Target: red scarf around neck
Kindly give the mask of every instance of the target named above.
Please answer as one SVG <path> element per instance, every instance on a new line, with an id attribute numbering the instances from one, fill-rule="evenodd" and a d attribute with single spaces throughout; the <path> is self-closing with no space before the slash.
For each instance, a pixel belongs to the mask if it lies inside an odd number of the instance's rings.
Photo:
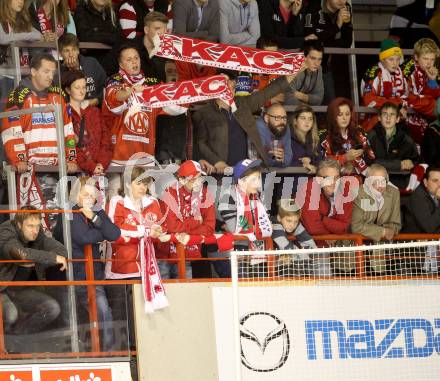
<path id="1" fill-rule="evenodd" d="M 126 83 L 130 84 L 131 86 L 134 85 L 139 84 L 139 83 L 144 81 L 145 77 L 143 71 L 136 75 L 131 75 L 127 74 L 124 70 L 120 68 L 119 71 L 119 73 Z"/>

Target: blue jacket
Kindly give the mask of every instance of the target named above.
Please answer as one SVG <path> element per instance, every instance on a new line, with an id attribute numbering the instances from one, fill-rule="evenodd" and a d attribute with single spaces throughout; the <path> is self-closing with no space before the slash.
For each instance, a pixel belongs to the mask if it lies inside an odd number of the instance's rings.
<path id="1" fill-rule="evenodd" d="M 121 231 L 115 224 L 113 224 L 105 212 L 101 210 L 96 213 L 97 219 L 93 223 L 89 220 L 81 213 L 74 213 L 71 223 L 72 249 L 72 253 L 73 259 L 84 259 L 84 249 L 85 245 L 92 244 L 93 259 L 100 259 L 99 244 L 103 241 L 115 241 L 120 237 Z M 86 280 L 85 262 L 73 262 L 74 280 Z M 94 275 L 96 280 L 101 280 L 105 279 L 105 262 L 94 261 Z M 58 240 L 62 241 L 62 229 L 61 218 L 59 218 L 55 231 L 55 236 Z M 80 209 L 76 204 L 72 209 L 77 210 Z"/>
<path id="2" fill-rule="evenodd" d="M 275 138 L 275 137 L 266 124 L 263 118 L 259 117 L 256 122 L 257 127 L 261 140 L 263 146 L 267 153 L 271 149 L 272 145 L 272 140 L 281 140 L 282 144 L 284 148 L 284 162 L 282 163 L 276 161 L 268 154 L 268 162 L 269 166 L 278 167 L 285 167 L 289 166 L 292 159 L 291 138 L 291 133 L 289 127 L 286 128 L 286 132 L 283 137 L 279 138 Z"/>

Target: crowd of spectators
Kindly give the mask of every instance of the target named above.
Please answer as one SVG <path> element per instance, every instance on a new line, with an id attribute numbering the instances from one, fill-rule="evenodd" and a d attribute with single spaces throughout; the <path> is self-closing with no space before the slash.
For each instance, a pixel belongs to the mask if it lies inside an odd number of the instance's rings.
<path id="1" fill-rule="evenodd" d="M 440 233 L 440 190 L 438 74 L 435 64 L 440 52 L 434 40 L 423 38 L 414 45 L 414 56 L 404 62 L 402 51 L 394 39 L 383 40 L 377 64 L 366 72 L 361 87 L 363 104 L 377 110 L 376 114 L 357 115 L 351 100 L 335 96 L 332 66 L 335 60 L 323 51 L 325 47 L 351 47 L 353 35 L 352 10 L 347 0 L 181 0 L 175 1 L 155 0 L 80 0 L 71 11 L 66 0 L 34 1 L 27 7 L 23 0 L 3 0 L 0 5 L 0 39 L 7 44 L 16 41 L 58 41 L 58 51 L 32 52 L 22 48 L 21 65 L 30 67 L 30 74 L 14 89 L 11 77 L 0 76 L 0 112 L 61 103 L 63 114 L 67 167 L 69 173 L 82 174 L 72 190 L 75 213 L 71 226 L 74 258 L 83 258 L 84 245 L 93 244 L 93 257 L 99 259 L 98 243 L 106 240 L 112 262 L 95 264 L 95 279 L 124 279 L 141 277 L 138 250 L 148 240 L 158 259 L 176 260 L 176 243 L 185 245 L 187 277 L 192 277 L 191 259 L 205 257 L 208 244 L 223 254 L 231 248 L 230 233 L 251 236 L 250 243 L 235 242 L 235 249 L 265 249 L 265 239 L 272 237 L 277 248 L 334 246 L 330 241 L 314 241 L 312 235 L 358 233 L 375 242 L 392 240 L 398 232 Z M 259 74 L 250 76 L 251 89 L 246 95 L 236 80 L 244 73 L 152 57 L 155 36 L 168 32 L 204 40 L 271 50 L 300 48 L 305 54 L 304 68 L 295 75 L 280 76 Z M 3 118 L 1 122 L 2 140 L 0 155 L 17 170 L 21 207 L 39 200 L 41 206 L 56 205 L 56 174 L 32 171 L 35 165 L 58 165 L 57 136 L 53 111 Z M 63 247 L 42 233 L 44 221 L 39 214 L 18 214 L 14 221 L 0 225 L 0 259 L 34 260 L 37 273 L 39 265 L 65 264 Z M 146 86 L 218 74 L 224 75 L 235 98 L 234 106 L 220 98 L 199 104 L 148 109 L 139 95 Z M 325 276 L 355 274 L 355 259 L 352 254 L 339 257 L 322 254 L 280 258 L 288 274 Z M 270 213 L 261 197 L 265 167 L 301 167 L 308 179 L 286 195 L 275 192 L 277 207 Z M 16 304 L 28 298 L 8 290 L 2 290 L 6 328 L 27 326 L 29 330 L 40 329 L 41 321 L 18 321 Z M 150 165 L 153 158 L 162 163 L 180 163 L 174 181 L 161 192 L 143 165 Z M 0 280 L 27 280 L 32 269 L 27 265 L 0 264 Z M 367 260 L 368 272 L 381 275 L 398 271 L 388 265 L 384 252 L 371 252 Z M 97 288 L 98 312 L 105 329 L 113 317 L 104 288 Z M 220 176 L 233 174 L 228 189 L 212 194 L 204 180 L 206 175 Z M 240 265 L 240 275 L 249 276 L 266 271 L 265 259 L 254 258 Z M 95 178 L 104 176 L 109 180 L 106 212 L 94 208 L 101 190 Z M 177 265 L 171 261 L 158 261 L 162 278 L 177 278 Z M 328 104 L 325 127 L 319 128 L 312 106 Z M 80 51 L 80 41 L 110 44 L 110 49 Z M 56 301 L 40 293 L 41 308 L 50 306 L 56 319 Z M 214 267 L 220 277 L 231 275 L 228 265 L 217 260 Z M 10 66 L 7 45 L 0 50 L 0 69 Z M 107 171 L 111 165 L 131 169 L 129 178 Z M 74 264 L 74 279 L 84 280 L 84 264 Z M 55 228 L 57 238 L 61 240 L 60 222 L 47 221 L 46 229 Z M 84 308 L 87 301 L 85 288 L 77 288 L 77 297 Z M 421 263 L 410 272 L 437 272 Z M 111 349 L 114 338 L 108 333 L 103 344 Z M 133 155 L 141 155 L 134 168 L 130 163 Z M 292 105 L 298 106 L 292 115 L 285 110 Z M 405 208 L 401 207 L 400 197 L 406 197 Z M 138 101 L 133 115 L 133 97 Z M 349 199 L 354 188 L 358 197 Z M 31 186 L 24 191 L 25 179 Z"/>

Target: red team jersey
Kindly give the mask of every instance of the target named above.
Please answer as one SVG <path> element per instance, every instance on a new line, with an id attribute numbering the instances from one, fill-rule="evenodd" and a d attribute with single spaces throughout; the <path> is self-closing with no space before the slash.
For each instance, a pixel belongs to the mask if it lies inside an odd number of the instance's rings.
<path id="1" fill-rule="evenodd" d="M 17 117 L 11 116 L 3 119 L 1 128 L 2 134 L 2 138 L 6 154 L 10 164 L 15 165 L 21 161 L 28 161 L 32 164 L 45 165 L 57 165 L 58 161 L 57 140 L 55 117 L 55 112 L 37 112 L 39 113 L 28 114 Z M 68 162 L 76 162 L 75 137 L 71 117 L 70 107 L 66 105 L 63 96 L 60 95 L 61 91 L 58 87 L 50 87 L 44 96 L 36 95 L 30 88 L 21 85 L 14 90 L 10 95 L 8 100 L 7 111 L 26 109 L 34 107 L 42 107 L 55 104 L 61 104 L 64 124 L 64 133 L 66 156 Z"/>

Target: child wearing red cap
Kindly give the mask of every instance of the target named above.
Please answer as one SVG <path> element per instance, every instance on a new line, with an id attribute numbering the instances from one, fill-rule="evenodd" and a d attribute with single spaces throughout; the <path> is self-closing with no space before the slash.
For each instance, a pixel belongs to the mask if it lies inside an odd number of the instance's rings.
<path id="1" fill-rule="evenodd" d="M 213 235 L 215 230 L 215 215 L 214 198 L 208 191 L 207 187 L 203 184 L 205 173 L 197 161 L 188 160 L 181 164 L 177 173 L 177 181 L 165 190 L 165 192 L 160 201 L 162 211 L 165 217 L 165 221 L 167 228 L 167 232 L 172 234 L 171 243 L 166 243 L 158 244 L 156 253 L 157 259 L 170 259 L 177 258 L 176 247 L 173 241 L 179 242 L 185 245 L 185 255 L 186 259 L 201 258 L 201 250 L 200 243 L 205 241 L 194 236 L 208 237 Z M 177 264 L 172 262 L 159 261 L 159 268 L 163 279 L 168 279 L 177 278 Z M 192 278 L 192 272 L 191 261 L 186 261 L 186 278 Z"/>

